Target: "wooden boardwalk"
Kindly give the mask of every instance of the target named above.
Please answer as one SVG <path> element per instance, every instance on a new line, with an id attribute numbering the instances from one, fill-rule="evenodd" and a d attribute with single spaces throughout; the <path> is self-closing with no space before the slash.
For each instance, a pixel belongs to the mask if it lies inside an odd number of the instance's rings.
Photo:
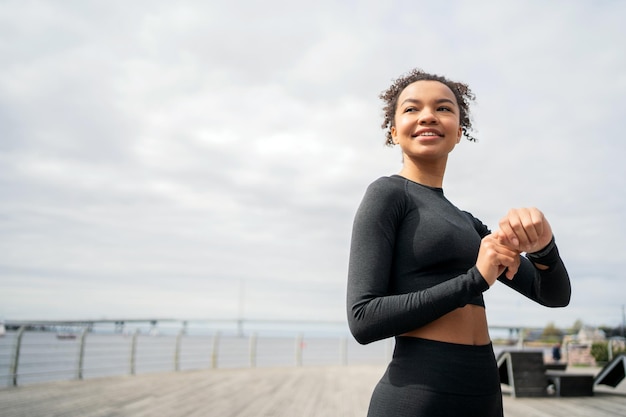
<path id="1" fill-rule="evenodd" d="M 240 369 L 224 369 L 114 377 L 76 381 L 45 383 L 21 387 L 0 389 L 0 417 L 147 417 L 151 416 L 166 417 L 360 417 L 365 417 L 371 391 L 385 369 L 379 366 L 331 366 Z M 562 398 L 513 398 L 504 391 L 505 417 L 542 417 L 581 416 L 605 417 L 626 416 L 626 380 L 615 389 L 603 388 L 592 397 Z"/>

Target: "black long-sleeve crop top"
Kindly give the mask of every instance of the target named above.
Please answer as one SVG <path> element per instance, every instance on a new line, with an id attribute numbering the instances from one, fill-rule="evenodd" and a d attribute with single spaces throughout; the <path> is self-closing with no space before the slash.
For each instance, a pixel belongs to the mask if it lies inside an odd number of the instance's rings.
<path id="1" fill-rule="evenodd" d="M 355 216 L 350 251 L 347 297 L 348 323 L 355 340 L 363 344 L 408 332 L 424 325 L 460 307 L 470 304 L 485 306 L 482 293 L 490 287 L 475 267 L 481 239 L 490 233 L 489 229 L 471 214 L 459 209 L 446 199 L 441 188 L 433 188 L 416 183 L 397 175 L 380 178 L 369 186 Z M 538 269 L 522 255 L 520 268 L 512 281 L 500 276 L 500 281 L 531 299 L 545 306 L 554 307 L 568 305 L 571 291 L 569 277 L 555 246 L 545 259 L 549 268 L 544 271 Z"/>

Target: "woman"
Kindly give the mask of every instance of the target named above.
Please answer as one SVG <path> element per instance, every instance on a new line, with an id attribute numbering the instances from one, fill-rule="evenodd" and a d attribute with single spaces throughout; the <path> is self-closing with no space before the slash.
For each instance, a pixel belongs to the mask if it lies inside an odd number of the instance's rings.
<path id="1" fill-rule="evenodd" d="M 502 398 L 497 367 L 489 335 L 482 293 L 498 280 L 543 306 L 558 307 L 569 304 L 571 288 L 568 275 L 555 244 L 550 225 L 541 212 L 534 208 L 513 209 L 499 222 L 499 230 L 493 233 L 471 214 L 460 210 L 445 198 L 442 187 L 448 156 L 464 135 L 472 141 L 469 103 L 475 98 L 467 85 L 418 70 L 413 70 L 395 81 L 380 97 L 386 103 L 384 124 L 388 145 L 398 145 L 402 150 L 403 166 L 399 174 L 378 179 L 369 186 L 355 216 L 350 253 L 347 301 L 349 327 L 357 341 L 364 344 L 394 336 L 396 340 L 393 358 L 372 396 L 368 416 L 402 417 L 407 416 L 503 416 Z"/>

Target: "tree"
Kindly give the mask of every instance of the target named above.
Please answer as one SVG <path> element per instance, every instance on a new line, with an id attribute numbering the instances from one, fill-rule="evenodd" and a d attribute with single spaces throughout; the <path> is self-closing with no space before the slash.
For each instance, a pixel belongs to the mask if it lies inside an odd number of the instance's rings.
<path id="1" fill-rule="evenodd" d="M 583 327 L 583 322 L 579 319 L 577 319 L 573 325 L 571 329 L 571 332 L 574 333 L 578 333 Z"/>
<path id="2" fill-rule="evenodd" d="M 555 326 L 554 322 L 549 322 L 544 329 L 542 334 L 542 338 L 545 339 L 554 340 L 558 340 L 562 337 L 562 333 L 560 329 Z"/>

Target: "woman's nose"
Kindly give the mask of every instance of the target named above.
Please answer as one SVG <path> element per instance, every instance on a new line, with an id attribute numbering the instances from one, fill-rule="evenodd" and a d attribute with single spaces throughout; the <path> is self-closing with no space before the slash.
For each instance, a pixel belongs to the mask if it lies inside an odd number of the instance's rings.
<path id="1" fill-rule="evenodd" d="M 431 109 L 425 108 L 420 112 L 419 123 L 421 124 L 425 124 L 436 123 L 437 121 L 435 114 Z"/>

